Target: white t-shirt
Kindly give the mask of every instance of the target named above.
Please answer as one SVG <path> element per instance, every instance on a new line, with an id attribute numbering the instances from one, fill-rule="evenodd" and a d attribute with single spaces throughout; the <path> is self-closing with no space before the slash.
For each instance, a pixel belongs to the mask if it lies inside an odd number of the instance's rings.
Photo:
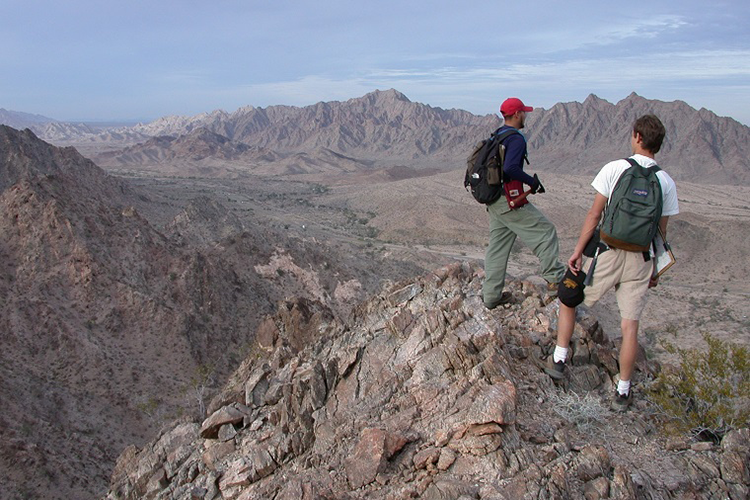
<path id="1" fill-rule="evenodd" d="M 632 166 L 626 159 L 619 159 L 606 164 L 597 175 L 591 184 L 599 193 L 609 199 L 612 192 L 621 174 L 626 170 Z M 671 216 L 679 213 L 678 201 L 675 182 L 664 170 L 660 170 L 656 174 L 662 189 L 663 203 L 662 216 Z M 644 155 L 636 154 L 631 157 L 643 167 L 649 168 L 657 164 L 655 160 Z"/>

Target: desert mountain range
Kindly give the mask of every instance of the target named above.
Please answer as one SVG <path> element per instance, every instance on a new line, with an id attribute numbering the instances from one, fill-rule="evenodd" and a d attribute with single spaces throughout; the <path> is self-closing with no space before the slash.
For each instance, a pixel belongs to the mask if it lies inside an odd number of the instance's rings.
<path id="1" fill-rule="evenodd" d="M 262 432 L 273 430 L 277 416 L 309 424 L 308 400 L 334 405 L 343 396 L 324 401 L 351 372 L 339 362 L 362 371 L 362 352 L 329 353 L 351 331 L 359 343 L 380 339 L 357 386 L 377 387 L 379 362 L 391 359 L 388 335 L 440 322 L 440 335 L 422 337 L 422 347 L 439 345 L 442 334 L 462 339 L 451 348 L 471 351 L 459 370 L 441 381 L 456 391 L 477 381 L 477 362 L 489 370 L 520 362 L 518 369 L 501 375 L 522 396 L 506 410 L 529 418 L 498 424 L 509 436 L 506 460 L 525 468 L 539 452 L 550 459 L 537 475 L 506 477 L 549 493 L 579 475 L 562 477 L 554 471 L 576 460 L 582 446 L 591 445 L 596 467 L 636 458 L 606 442 L 565 440 L 555 434 L 576 431 L 562 418 L 549 425 L 533 418 L 535 400 L 557 394 L 534 365 L 549 350 L 555 310 L 539 302 L 534 260 L 522 249 L 514 250 L 511 274 L 526 279 L 515 283 L 518 304 L 471 323 L 482 267 L 455 267 L 435 273 L 449 279 L 439 285 L 422 276 L 451 261 L 480 262 L 487 231 L 484 211 L 462 190 L 461 179 L 467 150 L 501 123 L 497 117 L 429 107 L 391 89 L 344 102 L 217 111 L 192 117 L 166 117 L 142 126 L 98 128 L 12 113 L 17 127 L 0 126 L 0 263 L 0 468 L 0 489 L 16 497 L 91 498 L 120 493 L 140 497 L 143 487 L 163 499 L 218 491 L 220 476 L 230 471 Z M 528 114 L 527 129 L 533 171 L 539 172 L 550 192 L 533 200 L 558 227 L 564 252 L 569 251 L 587 207 L 590 176 L 605 162 L 628 153 L 627 127 L 638 114 L 654 111 L 667 124 L 669 140 L 657 159 L 679 182 L 681 213 L 670 225 L 680 264 L 657 290 L 644 333 L 650 356 L 661 354 L 652 342 L 665 331 L 681 332 L 683 342 L 693 342 L 703 330 L 747 343 L 748 254 L 743 235 L 750 229 L 748 127 L 680 102 L 652 101 L 633 94 L 615 105 L 591 96 L 582 103 L 563 103 Z M 471 489 L 466 481 L 437 466 L 440 454 L 466 457 L 487 446 L 482 437 L 427 448 L 436 425 L 420 420 L 418 410 L 410 422 L 421 429 L 419 436 L 402 429 L 392 435 L 406 440 L 400 454 L 380 455 L 373 481 L 361 493 L 379 494 L 375 482 L 390 494 L 430 491 L 432 471 L 441 470 L 433 489 L 487 499 L 490 489 Z M 631 491 L 646 482 L 655 499 L 699 481 L 703 492 L 744 486 L 732 476 L 704 473 L 736 459 L 734 443 L 720 450 L 690 451 L 692 463 L 654 454 L 670 464 L 671 480 L 636 482 L 654 469 L 612 467 L 585 480 L 609 491 Z M 243 388 L 254 371 L 263 399 L 276 378 L 290 382 L 275 386 L 281 397 L 234 422 L 233 452 L 227 444 L 211 453 L 211 466 L 195 453 L 214 444 L 192 435 L 172 438 L 203 423 L 202 405 L 215 395 L 209 411 L 247 402 Z M 378 403 L 366 390 L 349 400 L 369 410 L 329 453 L 327 467 L 335 469 L 371 429 L 382 429 Z M 322 449 L 268 435 L 294 450 L 276 463 L 279 481 L 317 465 Z M 608 350 L 617 333 L 616 306 L 605 300 L 582 329 L 596 333 L 596 342 Z M 579 366 L 591 392 L 609 390 L 616 367 L 588 356 Z M 329 481 L 310 475 L 314 498 L 356 496 L 348 472 Z M 478 324 L 497 332 L 498 351 L 475 353 L 477 339 L 467 339 L 463 328 Z M 636 416 L 643 425 L 634 439 L 648 443 L 638 454 L 660 449 L 644 405 Z M 253 488 L 291 495 L 310 487 L 298 481 L 283 488 L 271 478 Z M 400 479 L 386 477 L 421 452 L 428 457 L 414 473 L 399 468 Z M 388 298 L 397 290 L 430 290 L 403 301 Z M 529 448 L 529 429 L 539 425 L 545 440 Z M 337 434 L 317 428 L 303 440 L 332 439 Z M 318 363 L 325 368 L 325 395 L 315 384 Z M 641 364 L 641 381 L 647 381 L 659 364 Z M 410 379 L 398 368 L 394 394 Z M 494 430 L 486 434 L 493 443 L 503 441 Z"/>
<path id="2" fill-rule="evenodd" d="M 106 145 L 132 146 L 123 151 L 111 151 L 95 160 L 104 167 L 168 164 L 177 157 L 192 161 L 209 160 L 212 152 L 237 158 L 250 169 L 269 170 L 269 163 L 278 165 L 279 159 L 301 154 L 312 156 L 311 162 L 328 163 L 325 155 L 338 154 L 348 159 L 350 168 L 403 165 L 451 170 L 462 164 L 473 144 L 502 123 L 497 115 L 478 116 L 461 110 L 447 110 L 413 102 L 396 90 L 375 92 L 343 102 L 323 102 L 306 107 L 272 106 L 267 108 L 243 107 L 231 113 L 219 110 L 190 117 L 174 116 L 164 117 L 147 124 L 95 132 L 81 125 L 55 123 L 28 123 L 42 138 L 59 145 L 76 145 L 84 154 Z M 558 103 L 548 110 L 539 108 L 528 115 L 526 130 L 533 168 L 564 174 L 593 174 L 615 154 L 628 155 L 628 128 L 636 117 L 648 112 L 657 114 L 667 127 L 667 137 L 659 158 L 676 180 L 747 185 L 750 180 L 750 128 L 730 118 L 720 117 L 705 109 L 696 110 L 682 101 L 666 102 L 646 99 L 636 94 L 631 95 L 614 105 L 591 94 L 583 103 Z M 283 171 L 308 173 L 315 170 L 305 163 L 287 160 Z"/>

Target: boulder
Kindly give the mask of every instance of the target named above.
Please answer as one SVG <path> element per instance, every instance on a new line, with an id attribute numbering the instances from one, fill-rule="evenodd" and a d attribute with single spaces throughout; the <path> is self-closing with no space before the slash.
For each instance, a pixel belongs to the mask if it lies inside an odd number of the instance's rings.
<path id="1" fill-rule="evenodd" d="M 200 437 L 207 439 L 213 439 L 217 438 L 221 427 L 226 424 L 237 424 L 243 421 L 247 413 L 238 409 L 233 405 L 231 406 L 226 406 L 216 411 L 204 421 L 200 429 Z"/>

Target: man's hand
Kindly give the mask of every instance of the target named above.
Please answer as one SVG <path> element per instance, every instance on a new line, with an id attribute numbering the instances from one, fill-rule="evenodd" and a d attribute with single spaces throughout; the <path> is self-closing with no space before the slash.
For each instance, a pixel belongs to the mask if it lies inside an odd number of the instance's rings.
<path id="1" fill-rule="evenodd" d="M 659 277 L 657 276 L 652 276 L 649 282 L 648 288 L 653 288 L 657 286 Z"/>
<path id="2" fill-rule="evenodd" d="M 574 252 L 568 260 L 567 264 L 573 274 L 577 276 L 577 272 L 581 270 L 582 258 L 582 254 L 579 252 Z"/>
<path id="3" fill-rule="evenodd" d="M 534 174 L 533 179 L 534 177 L 534 180 L 531 186 L 531 193 L 534 194 L 540 193 L 540 194 L 545 192 L 545 190 L 539 179 L 537 174 Z"/>

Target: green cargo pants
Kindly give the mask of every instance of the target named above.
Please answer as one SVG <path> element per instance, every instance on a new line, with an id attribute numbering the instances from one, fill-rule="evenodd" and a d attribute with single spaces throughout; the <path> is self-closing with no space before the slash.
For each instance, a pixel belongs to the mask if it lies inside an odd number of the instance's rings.
<path id="1" fill-rule="evenodd" d="M 500 301 L 504 286 L 508 260 L 513 245 L 517 237 L 534 252 L 540 261 L 541 276 L 550 283 L 558 283 L 564 274 L 566 268 L 559 260 L 559 244 L 555 226 L 545 218 L 543 214 L 530 203 L 511 211 L 503 197 L 488 207 L 490 231 L 489 242 L 486 250 L 485 263 L 486 278 L 483 287 L 483 302 L 488 307 L 495 307 Z"/>

